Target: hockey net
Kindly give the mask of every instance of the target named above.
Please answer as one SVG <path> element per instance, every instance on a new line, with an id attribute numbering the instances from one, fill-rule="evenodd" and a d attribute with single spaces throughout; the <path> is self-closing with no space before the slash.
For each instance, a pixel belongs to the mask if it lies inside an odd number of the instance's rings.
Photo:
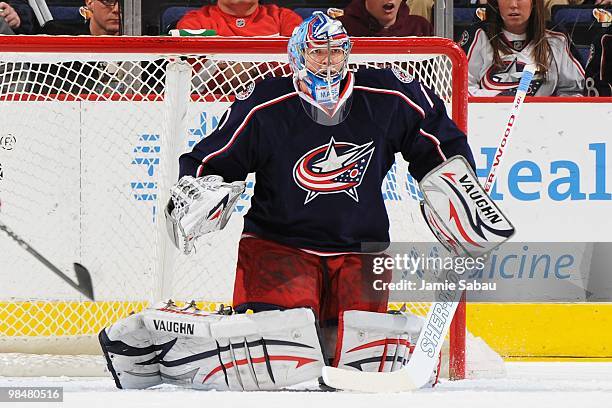
<path id="1" fill-rule="evenodd" d="M 251 84 L 271 75 L 289 75 L 285 39 L 77 38 L 16 37 L 0 46 L 0 116 L 3 122 L 0 138 L 0 220 L 72 278 L 71 263 L 83 263 L 91 272 L 97 301 L 86 300 L 0 231 L 0 353 L 99 354 L 94 335 L 102 328 L 161 299 L 196 300 L 199 307 L 212 310 L 231 301 L 237 245 L 243 218 L 235 214 L 227 228 L 198 242 L 196 256 L 184 257 L 170 246 L 163 225 L 163 208 L 169 188 L 177 178 L 177 157 L 215 129 L 222 114 L 236 97 L 241 97 Z M 436 92 L 446 103 L 456 123 L 465 130 L 467 110 L 467 76 L 464 54 L 450 41 L 437 38 L 355 40 L 350 67 L 396 68 L 417 78 Z M 421 222 L 417 204 L 420 196 L 415 180 L 408 174 L 406 165 L 398 160 L 381 186 L 390 215 L 392 241 L 434 240 Z M 462 379 L 465 374 L 465 307 L 461 305 L 452 329 L 448 354 L 451 376 Z M 239 202 L 236 212 L 245 214 L 254 188 L 250 178 L 247 190 Z M 425 316 L 429 303 L 408 303 L 408 310 Z"/>

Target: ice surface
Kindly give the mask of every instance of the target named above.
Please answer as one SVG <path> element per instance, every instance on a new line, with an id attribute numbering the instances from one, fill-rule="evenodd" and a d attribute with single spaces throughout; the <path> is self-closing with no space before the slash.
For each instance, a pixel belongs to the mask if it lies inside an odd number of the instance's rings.
<path id="1" fill-rule="evenodd" d="M 297 391 L 269 392 L 210 392 L 190 390 L 171 386 L 162 386 L 149 390 L 117 390 L 111 378 L 44 377 L 28 378 L 0 377 L 0 386 L 64 386 L 64 403 L 47 405 L 66 408 L 121 407 L 144 407 L 149 408 L 196 407 L 217 408 L 238 407 L 292 408 L 333 406 L 337 408 L 351 407 L 385 408 L 390 407 L 404 408 L 463 407 L 469 408 L 516 407 L 534 408 L 589 407 L 612 407 L 612 363 L 602 362 L 552 363 L 506 363 L 507 377 L 500 379 L 487 379 L 455 381 L 444 381 L 435 388 L 400 394 L 360 394 L 344 392 L 319 392 Z M 3 403 L 2 408 L 12 405 Z"/>

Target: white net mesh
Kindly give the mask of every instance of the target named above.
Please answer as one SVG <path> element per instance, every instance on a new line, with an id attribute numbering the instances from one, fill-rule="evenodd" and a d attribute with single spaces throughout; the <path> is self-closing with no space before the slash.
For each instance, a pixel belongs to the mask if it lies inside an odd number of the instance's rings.
<path id="1" fill-rule="evenodd" d="M 0 115 L 3 119 L 1 139 L 13 141 L 0 149 L 0 220 L 73 279 L 72 262 L 78 262 L 90 269 L 97 301 L 87 301 L 7 236 L 0 231 L 0 351 L 13 351 L 11 339 L 92 336 L 106 325 L 161 298 L 196 300 L 201 307 L 212 309 L 231 300 L 238 239 L 253 187 L 251 179 L 227 228 L 198 241 L 196 256 L 186 257 L 173 250 L 159 224 L 169 187 L 176 179 L 178 153 L 186 151 L 212 131 L 233 99 L 251 84 L 271 75 L 290 75 L 282 42 L 275 53 L 251 54 L 246 38 L 240 52 L 167 54 L 155 52 L 156 40 L 146 53 L 139 54 L 80 53 L 75 53 L 68 47 L 62 53 L 0 53 Z M 452 61 L 441 48 L 427 55 L 410 52 L 410 39 L 378 54 L 374 43 L 367 52 L 355 46 L 351 59 L 350 69 L 366 66 L 376 68 L 395 67 L 421 80 L 451 106 L 453 95 Z M 393 241 L 433 240 L 419 220 L 417 186 L 403 164 L 396 164 L 381 187 L 389 208 Z M 410 309 L 424 315 L 428 304 L 411 304 Z"/>

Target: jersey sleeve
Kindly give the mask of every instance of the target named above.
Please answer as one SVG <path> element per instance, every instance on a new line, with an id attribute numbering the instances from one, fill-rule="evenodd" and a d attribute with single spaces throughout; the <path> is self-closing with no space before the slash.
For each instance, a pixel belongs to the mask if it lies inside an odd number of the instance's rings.
<path id="1" fill-rule="evenodd" d="M 265 160 L 271 148 L 265 144 L 264 138 L 259 131 L 257 113 L 258 105 L 255 100 L 255 95 L 251 95 L 247 100 L 239 100 L 232 104 L 219 121 L 219 126 L 208 136 L 195 145 L 192 151 L 181 155 L 179 162 L 180 167 L 179 177 L 187 175 L 198 177 L 211 174 L 220 175 L 228 182 L 243 180 L 247 177 L 248 173 L 256 171 Z"/>
<path id="2" fill-rule="evenodd" d="M 585 73 L 583 68 L 577 59 L 575 49 L 571 43 L 567 36 L 563 35 L 561 39 L 562 48 L 561 53 L 561 57 L 558 63 L 558 74 L 559 78 L 555 94 L 558 96 L 575 96 L 583 94 L 585 81 Z"/>
<path id="3" fill-rule="evenodd" d="M 612 29 L 610 33 L 600 34 L 595 38 L 591 47 L 591 54 L 586 69 L 586 85 L 585 94 L 588 96 L 612 96 Z"/>
<path id="4" fill-rule="evenodd" d="M 435 167 L 450 157 L 457 155 L 463 156 L 470 164 L 475 169 L 475 163 L 466 136 L 448 116 L 444 102 L 430 89 L 415 80 L 410 83 L 401 83 L 401 91 L 404 96 L 401 102 L 407 132 L 401 136 L 401 140 L 394 141 L 396 148 L 409 163 L 409 170 L 412 176 L 419 180 Z"/>
<path id="5" fill-rule="evenodd" d="M 15 28 L 14 30 L 16 34 L 35 34 L 36 28 L 34 12 L 29 4 L 27 0 L 14 0 L 8 2 L 15 10 L 19 17 L 21 22 L 19 27 Z"/>
<path id="6" fill-rule="evenodd" d="M 483 28 L 476 27 L 467 29 L 462 33 L 459 43 L 462 47 L 468 59 L 468 90 L 470 95 L 475 96 L 496 96 L 500 91 L 494 90 L 482 89 L 480 84 L 483 74 L 486 70 L 488 62 L 491 60 L 492 50 L 487 36 Z"/>

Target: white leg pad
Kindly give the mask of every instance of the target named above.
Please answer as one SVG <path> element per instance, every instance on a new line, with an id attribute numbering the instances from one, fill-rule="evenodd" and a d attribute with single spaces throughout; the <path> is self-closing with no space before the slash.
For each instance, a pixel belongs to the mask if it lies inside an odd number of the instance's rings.
<path id="1" fill-rule="evenodd" d="M 149 309 L 135 316 L 144 326 L 155 351 L 155 359 L 148 361 L 151 372 L 158 371 L 161 382 L 187 386 L 193 388 L 223 390 L 270 390 L 282 388 L 318 378 L 324 364 L 313 312 L 309 309 L 297 309 L 263 312 L 247 315 L 222 315 L 205 313 L 194 309 L 182 310 L 175 308 L 161 307 L 154 309 Z M 120 378 L 121 388 L 143 388 L 141 383 L 136 381 L 124 382 L 125 376 L 115 376 Z M 124 355 L 121 367 L 130 365 L 129 356 Z M 111 364 L 117 366 L 117 354 Z M 116 332 L 112 327 L 104 331 Z"/>
<path id="2" fill-rule="evenodd" d="M 423 318 L 408 313 L 393 314 L 359 311 L 344 311 L 340 319 L 335 361 L 334 365 L 343 369 L 370 372 L 389 372 L 399 370 L 408 362 L 419 334 L 423 326 Z M 432 374 L 431 386 L 437 382 L 439 366 Z"/>
<path id="3" fill-rule="evenodd" d="M 99 339 L 103 352 L 107 361 L 107 365 L 113 377 L 118 388 L 135 389 L 146 388 L 163 383 L 158 364 L 149 362 L 156 360 L 157 354 L 150 334 L 143 323 L 141 315 L 132 315 L 99 332 Z"/>

